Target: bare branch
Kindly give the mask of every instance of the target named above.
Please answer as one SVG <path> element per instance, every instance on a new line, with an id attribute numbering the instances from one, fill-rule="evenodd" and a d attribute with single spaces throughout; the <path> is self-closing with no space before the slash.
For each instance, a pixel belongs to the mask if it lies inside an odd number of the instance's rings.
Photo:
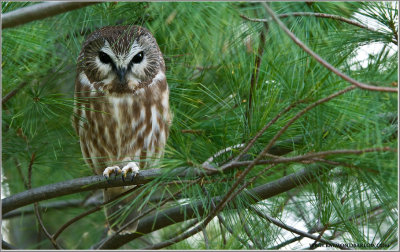
<path id="1" fill-rule="evenodd" d="M 323 243 L 326 244 L 343 249 L 348 249 L 348 248 L 343 246 L 343 245 L 327 240 L 323 238 L 319 238 L 316 236 L 312 235 L 308 233 L 295 228 L 287 225 L 278 220 L 267 215 L 263 213 L 254 207 L 251 206 L 250 209 L 255 212 L 258 216 L 267 220 L 277 226 L 287 230 L 293 233 L 299 234 L 300 235 L 304 237 L 308 237 L 309 238 L 317 241 L 318 240 Z"/>
<path id="2" fill-rule="evenodd" d="M 20 85 L 11 91 L 2 98 L 2 104 L 4 104 L 17 93 L 22 89 L 29 83 L 27 82 L 22 82 Z"/>
<path id="3" fill-rule="evenodd" d="M 39 209 L 41 210 L 60 209 L 71 208 L 80 207 L 84 205 L 84 201 L 79 199 L 75 200 L 65 200 L 53 202 L 49 202 L 48 204 L 41 204 Z M 29 206 L 30 207 L 25 207 L 18 210 L 14 210 L 2 215 L 2 219 L 7 219 L 20 216 L 22 215 L 26 216 L 27 215 L 33 214 L 34 212 L 33 208 Z M 85 206 L 97 206 L 101 204 L 101 202 L 99 201 L 92 201 L 94 202 L 90 202 L 90 204 L 86 205 L 85 203 Z"/>
<path id="4" fill-rule="evenodd" d="M 40 227 L 52 244 L 56 249 L 61 249 L 60 247 L 47 230 L 45 226 L 40 215 L 39 207 L 37 202 L 35 202 L 34 205 L 34 212 L 37 219 Z M 28 169 L 28 185 L 27 183 L 28 189 L 31 189 L 32 181 L 32 169 L 35 158 L 35 152 L 34 152 L 31 157 L 31 158 Z"/>
<path id="5" fill-rule="evenodd" d="M 344 154 L 357 154 L 357 155 L 366 153 L 371 152 L 382 152 L 388 151 L 393 152 L 397 152 L 397 150 L 389 147 L 383 147 L 381 148 L 370 148 L 358 150 L 347 149 L 341 150 L 332 150 L 306 154 L 297 156 L 280 158 L 268 160 L 260 160 L 256 162 L 257 165 L 266 164 L 272 164 L 285 163 L 305 161 L 318 162 L 324 162 L 329 163 L 335 165 L 341 165 L 353 168 L 356 168 L 349 164 L 338 162 L 334 162 L 327 160 L 319 159 L 315 157 L 323 157 L 331 155 Z M 250 165 L 253 161 L 238 161 L 236 162 L 232 162 L 225 167 L 228 168 L 238 167 Z"/>
<path id="6" fill-rule="evenodd" d="M 266 36 L 264 30 L 261 30 L 260 35 L 259 41 L 259 45 L 255 60 L 255 68 L 252 74 L 250 84 L 250 90 L 249 94 L 247 111 L 246 115 L 248 124 L 250 127 L 252 111 L 253 98 L 253 94 L 255 90 L 255 87 L 258 81 L 259 76 L 259 72 L 261 63 L 261 59 L 264 52 L 264 48 L 266 39 Z M 268 31 L 268 23 L 264 23 L 265 29 L 267 33 Z"/>
<path id="7" fill-rule="evenodd" d="M 97 175 L 65 181 L 53 184 L 39 187 L 10 196 L 6 198 L 2 199 L 2 213 L 4 214 L 14 209 L 40 201 L 75 193 L 80 192 L 114 187 L 118 187 L 130 185 L 146 184 L 156 177 L 162 176 L 162 171 L 159 169 L 153 169 L 149 170 L 143 170 L 131 180 L 130 173 L 127 180 L 123 181 L 121 176 L 107 180 L 101 175 Z"/>
<path id="8" fill-rule="evenodd" d="M 283 247 L 300 240 L 304 238 L 303 236 L 299 236 L 292 238 L 272 247 L 268 248 L 268 250 L 278 250 Z"/>
<path id="9" fill-rule="evenodd" d="M 68 227 L 72 224 L 89 215 L 100 210 L 104 206 L 109 203 L 114 201 L 138 189 L 138 187 L 134 187 L 129 190 L 124 192 L 109 200 L 75 217 L 71 219 L 58 229 L 53 236 L 52 236 L 55 241 L 61 233 Z"/>
<path id="10" fill-rule="evenodd" d="M 293 108 L 297 106 L 298 104 L 303 102 L 303 100 L 296 102 L 291 104 L 286 108 L 280 112 L 259 131 L 249 142 L 246 146 L 241 152 L 234 160 L 234 161 L 238 161 L 255 143 L 258 138 L 274 123 L 284 114 L 291 110 Z"/>
<path id="11" fill-rule="evenodd" d="M 89 5 L 95 4 L 98 2 L 47 2 L 45 3 L 41 3 L 22 8 L 9 12 L 2 14 L 2 29 L 9 28 L 24 24 L 33 21 L 42 19 L 62 13 L 85 7 Z"/>
<path id="12" fill-rule="evenodd" d="M 344 22 L 354 26 L 374 32 L 379 32 L 379 31 L 360 23 L 350 19 L 337 15 L 324 13 L 306 12 L 293 12 L 291 13 L 280 14 L 276 16 L 281 19 L 283 18 L 292 17 L 307 16 L 311 16 L 319 18 L 323 18 L 332 19 Z M 265 22 L 267 23 L 273 20 L 271 18 L 267 19 L 265 19 L 251 18 L 244 15 L 240 15 L 240 17 L 246 20 L 253 22 Z M 397 41 L 393 39 L 392 38 L 391 42 L 397 45 Z M 396 38 L 397 38 L 395 31 L 394 33 Z"/>
<path id="13" fill-rule="evenodd" d="M 124 181 L 119 177 L 114 178 L 116 179 L 105 180 L 103 176 L 99 175 L 75 179 L 71 180 L 43 186 L 19 193 L 2 199 L 2 207 L 3 215 L 15 209 L 32 203 L 57 197 L 84 191 L 131 185 L 145 184 L 149 182 L 153 179 L 162 175 L 162 171 L 159 169 L 151 169 L 149 170 L 143 170 L 132 180 L 129 178 Z M 306 160 L 310 160 L 311 158 L 337 154 L 360 154 L 368 152 L 387 151 L 397 151 L 388 147 L 381 148 L 370 148 L 362 150 L 336 150 L 313 153 L 300 156 L 270 160 L 259 160 L 254 164 L 273 164 L 294 162 Z M 187 174 L 191 174 L 194 176 L 203 176 L 204 174 L 191 168 L 180 167 L 176 169 L 179 172 L 173 173 L 177 176 L 181 176 L 186 178 Z M 224 169 L 227 171 L 232 168 L 246 166 L 252 163 L 254 161 L 242 161 L 240 162 L 232 162 L 226 165 Z M 215 172 L 211 173 L 206 174 L 216 174 Z"/>
<path id="14" fill-rule="evenodd" d="M 207 250 L 210 249 L 209 243 L 209 239 L 206 231 L 206 228 L 203 228 L 202 231 L 205 245 L 205 249 Z"/>
<path id="15" fill-rule="evenodd" d="M 309 48 L 289 30 L 283 22 L 282 22 L 268 5 L 264 3 L 261 3 L 272 18 L 287 35 L 301 48 L 321 64 L 329 70 L 343 79 L 348 82 L 360 88 L 373 91 L 394 92 L 398 92 L 398 89 L 396 88 L 383 87 L 373 86 L 360 82 L 343 73 L 339 70 L 323 59 L 317 54 Z"/>
<path id="16" fill-rule="evenodd" d="M 241 237 L 234 233 L 234 232 L 227 224 L 223 218 L 219 213 L 217 216 L 217 217 L 221 225 L 223 225 L 228 232 L 232 234 L 241 244 L 247 248 L 248 246 L 251 250 L 252 249 L 254 248 L 244 240 Z M 222 226 L 221 229 L 222 231 Z"/>
<path id="17" fill-rule="evenodd" d="M 255 246 L 258 249 L 262 249 L 262 247 L 257 240 L 258 239 L 254 239 L 254 236 L 251 234 L 249 226 L 247 224 L 245 219 L 243 215 L 240 211 L 238 211 L 238 215 L 241 222 L 241 224 L 246 234 L 250 240 Z M 235 206 L 233 207 L 238 208 L 236 204 L 233 205 Z"/>

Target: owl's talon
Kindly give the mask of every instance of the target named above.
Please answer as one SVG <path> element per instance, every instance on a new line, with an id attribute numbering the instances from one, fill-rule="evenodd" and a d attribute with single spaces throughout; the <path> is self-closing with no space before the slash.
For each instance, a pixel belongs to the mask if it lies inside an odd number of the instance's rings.
<path id="1" fill-rule="evenodd" d="M 115 174 L 115 179 L 117 175 L 121 173 L 121 169 L 117 166 L 111 166 L 113 167 L 108 167 L 103 171 L 103 175 L 108 181 L 110 177 L 113 174 Z"/>
<path id="2" fill-rule="evenodd" d="M 122 171 L 122 178 L 125 182 L 125 179 L 127 175 L 128 172 L 130 172 L 132 173 L 131 182 L 132 182 L 134 177 L 138 174 L 139 170 L 138 164 L 135 162 L 130 162 L 125 166 L 123 167 L 121 173 Z"/>

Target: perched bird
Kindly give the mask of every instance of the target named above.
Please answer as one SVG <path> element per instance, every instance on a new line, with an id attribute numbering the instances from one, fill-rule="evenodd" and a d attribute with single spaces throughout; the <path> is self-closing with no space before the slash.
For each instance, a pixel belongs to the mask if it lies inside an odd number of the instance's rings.
<path id="1" fill-rule="evenodd" d="M 93 170 L 95 174 L 102 174 L 108 179 L 111 174 L 126 176 L 130 171 L 134 175 L 141 169 L 145 169 L 155 164 L 163 155 L 165 145 L 167 140 L 171 118 L 169 103 L 169 90 L 165 74 L 165 63 L 159 47 L 154 37 L 147 29 L 137 26 L 108 26 L 95 31 L 85 40 L 78 58 L 75 85 L 74 127 L 79 136 L 81 150 L 86 162 Z M 120 227 L 138 215 L 137 204 L 133 207 L 123 207 L 134 201 L 135 194 L 111 206 L 106 207 L 106 216 L 110 230 L 116 231 Z M 129 189 L 125 188 L 110 188 L 104 190 L 104 200 L 107 201 Z M 133 233 L 136 229 L 138 221 L 130 225 L 128 231 Z M 125 216 L 122 219 L 115 216 Z"/>

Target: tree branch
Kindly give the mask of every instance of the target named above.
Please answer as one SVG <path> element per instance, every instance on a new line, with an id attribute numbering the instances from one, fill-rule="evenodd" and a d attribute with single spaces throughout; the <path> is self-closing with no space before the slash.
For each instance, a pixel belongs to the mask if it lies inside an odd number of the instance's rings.
<path id="1" fill-rule="evenodd" d="M 350 19 L 337 15 L 324 13 L 306 12 L 291 12 L 293 13 L 289 13 L 281 14 L 277 15 L 278 18 L 283 19 L 281 18 L 294 17 L 307 16 L 311 16 L 319 18 L 323 18 L 332 19 L 344 22 L 354 26 L 374 32 L 379 32 L 379 31 L 360 23 Z M 267 23 L 273 20 L 271 18 L 267 19 L 265 19 L 251 18 L 244 15 L 240 15 L 240 17 L 246 20 L 253 22 L 265 22 Z M 397 45 L 397 41 L 393 39 L 392 38 L 391 42 Z"/>
<path id="2" fill-rule="evenodd" d="M 323 238 L 312 235 L 308 233 L 295 228 L 287 225 L 278 220 L 267 215 L 263 213 L 257 209 L 251 206 L 250 209 L 254 211 L 256 214 L 272 223 L 277 226 L 287 230 L 293 233 L 299 234 L 300 235 L 317 241 L 317 240 L 325 244 L 329 244 L 329 245 L 343 249 L 348 249 L 348 248 L 343 246 L 343 245 L 327 240 Z"/>
<path id="3" fill-rule="evenodd" d="M 152 169 L 150 170 L 141 170 L 132 180 L 129 173 L 128 178 L 123 181 L 121 177 L 117 177 L 114 179 L 105 180 L 102 175 L 98 175 L 75 179 L 39 187 L 16 194 L 3 199 L 2 200 L 2 206 L 3 216 L 7 216 L 9 218 L 18 214 L 18 212 L 7 214 L 14 209 L 40 201 L 62 196 L 85 191 L 115 187 L 119 187 L 123 186 L 145 184 L 162 175 L 162 169 Z M 286 158 L 282 158 L 270 160 L 259 160 L 254 164 L 276 164 L 302 161 L 317 157 L 338 154 L 362 154 L 367 152 L 388 151 L 395 151 L 397 150 L 387 147 L 381 148 L 371 148 L 360 150 L 335 150 L 312 153 L 303 155 Z M 197 176 L 203 176 L 204 172 L 188 167 L 181 167 L 170 172 L 176 176 L 187 178 L 188 175 Z M 252 163 L 254 161 L 242 161 L 238 162 L 232 162 L 226 165 L 223 171 L 238 167 L 246 166 Z M 207 175 L 217 174 L 217 172 L 208 172 Z"/>
<path id="4" fill-rule="evenodd" d="M 22 8 L 2 14 L 2 29 L 9 28 L 24 24 L 32 21 L 39 20 L 62 13 L 85 7 L 89 5 L 95 4 L 98 2 L 45 2 Z"/>
<path id="5" fill-rule="evenodd" d="M 6 198 L 2 199 L 2 213 L 4 214 L 14 209 L 40 201 L 84 191 L 88 191 L 92 190 L 131 185 L 145 184 L 153 179 L 162 175 L 161 169 L 154 169 L 150 170 L 139 171 L 141 172 L 131 180 L 131 174 L 128 174 L 128 178 L 124 182 L 120 176 L 113 179 L 105 180 L 102 175 L 98 175 L 75 179 L 39 187 L 10 196 Z"/>
<path id="6" fill-rule="evenodd" d="M 101 202 L 99 201 L 95 201 L 91 202 L 88 204 L 84 204 L 85 202 L 84 201 L 79 199 L 75 200 L 70 199 L 72 200 L 64 200 L 60 201 L 50 202 L 46 204 L 41 204 L 39 209 L 42 211 L 44 210 L 55 209 L 60 209 L 71 208 L 80 207 L 84 205 L 87 206 L 97 206 L 101 204 Z M 7 219 L 20 216 L 23 215 L 29 215 L 34 213 L 34 212 L 33 208 L 29 206 L 30 207 L 25 207 L 18 210 L 14 210 L 2 215 L 2 219 Z"/>
<path id="7" fill-rule="evenodd" d="M 199 201 L 188 204 L 186 204 L 168 209 L 150 216 L 143 218 L 139 223 L 136 233 L 120 235 L 116 236 L 112 239 L 105 242 L 102 246 L 96 245 L 94 249 L 115 249 L 143 235 L 179 222 L 191 219 L 197 217 L 196 213 L 200 214 L 204 214 L 205 210 L 203 207 L 204 203 Z M 261 200 L 267 199 L 279 194 L 287 191 L 299 186 L 311 183 L 320 175 L 323 173 L 323 169 L 318 167 L 311 167 L 313 168 L 308 168 L 281 178 L 263 185 L 256 187 L 250 190 L 241 192 L 241 197 L 250 197 L 255 203 Z M 223 198 L 218 196 L 219 197 L 213 197 L 213 201 L 218 202 Z"/>
<path id="8" fill-rule="evenodd" d="M 35 202 L 34 205 L 34 212 L 37 219 L 40 227 L 54 247 L 54 248 L 58 249 L 62 249 L 60 247 L 47 230 L 44 224 L 40 215 L 39 207 L 37 202 Z M 34 152 L 31 157 L 31 158 L 28 169 L 28 186 L 27 184 L 28 189 L 31 189 L 32 181 L 32 169 L 35 158 L 35 152 Z"/>
<path id="9" fill-rule="evenodd" d="M 398 92 L 397 88 L 384 87 L 372 86 L 358 81 L 343 73 L 329 63 L 323 59 L 317 54 L 309 48 L 289 30 L 283 22 L 282 22 L 268 5 L 264 3 L 261 3 L 272 18 L 285 33 L 301 48 L 321 64 L 329 70 L 340 77 L 344 80 L 360 88 L 373 91 L 394 92 Z"/>
<path id="10" fill-rule="evenodd" d="M 269 142 L 262 152 L 257 155 L 256 159 L 252 161 L 240 175 L 233 185 L 229 190 L 223 197 L 218 204 L 199 225 L 188 231 L 169 240 L 160 243 L 151 247 L 153 249 L 158 249 L 166 247 L 187 238 L 200 231 L 202 227 L 206 226 L 225 206 L 245 188 L 259 176 L 254 176 L 251 180 L 245 183 L 245 184 L 238 188 L 239 184 L 243 181 L 246 176 L 263 156 L 268 153 L 269 150 L 272 146 L 277 140 L 288 128 L 295 121 L 307 112 L 313 108 L 338 96 L 355 88 L 356 87 L 352 86 L 321 99 L 311 104 L 301 111 L 294 116 Z M 274 164 L 269 166 L 262 170 L 262 173 L 274 166 Z"/>
<path id="11" fill-rule="evenodd" d="M 264 48 L 266 39 L 266 35 L 263 30 L 261 30 L 260 35 L 259 41 L 259 45 L 255 60 L 255 68 L 253 72 L 251 77 L 249 94 L 247 112 L 246 114 L 248 126 L 249 128 L 251 124 L 252 109 L 253 97 L 253 93 L 255 92 L 255 88 L 257 84 L 259 77 L 259 72 L 261 63 L 261 59 L 264 52 Z M 268 23 L 264 23 L 266 34 L 268 31 Z"/>
<path id="12" fill-rule="evenodd" d="M 22 83 L 17 86 L 19 87 L 17 87 L 11 91 L 2 98 L 2 104 L 4 104 L 17 93 L 29 83 L 27 82 L 22 82 Z"/>

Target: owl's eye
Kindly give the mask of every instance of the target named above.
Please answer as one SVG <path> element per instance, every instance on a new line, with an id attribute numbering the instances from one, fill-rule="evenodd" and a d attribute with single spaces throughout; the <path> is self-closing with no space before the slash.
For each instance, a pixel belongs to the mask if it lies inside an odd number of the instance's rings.
<path id="1" fill-rule="evenodd" d="M 142 51 L 138 53 L 132 58 L 131 63 L 132 64 L 136 64 L 140 63 L 143 59 L 144 55 L 143 51 Z"/>
<path id="2" fill-rule="evenodd" d="M 108 55 L 105 53 L 101 51 L 99 53 L 99 58 L 102 63 L 107 64 L 108 64 L 112 62 L 112 60 L 109 55 Z"/>

